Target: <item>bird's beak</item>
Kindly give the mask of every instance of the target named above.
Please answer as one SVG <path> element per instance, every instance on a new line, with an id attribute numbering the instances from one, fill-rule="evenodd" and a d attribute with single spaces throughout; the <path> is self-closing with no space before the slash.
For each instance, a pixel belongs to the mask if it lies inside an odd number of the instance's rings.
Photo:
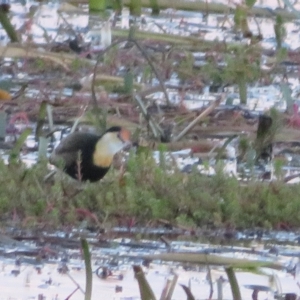
<path id="1" fill-rule="evenodd" d="M 131 140 L 130 139 L 130 132 L 128 130 L 124 129 L 118 134 L 118 138 L 123 142 L 123 149 L 126 150 L 130 149 L 130 148 L 132 144 Z"/>
<path id="2" fill-rule="evenodd" d="M 123 150 L 127 151 L 131 149 L 130 148 L 132 147 L 132 142 L 130 141 L 123 141 L 124 145 Z"/>

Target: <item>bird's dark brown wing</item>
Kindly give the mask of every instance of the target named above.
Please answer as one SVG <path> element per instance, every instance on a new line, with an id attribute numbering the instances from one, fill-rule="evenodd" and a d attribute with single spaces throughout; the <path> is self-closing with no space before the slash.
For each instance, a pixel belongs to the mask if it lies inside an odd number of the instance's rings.
<path id="1" fill-rule="evenodd" d="M 85 147 L 91 147 L 91 151 L 93 151 L 96 144 L 100 136 L 94 134 L 83 132 L 74 132 L 65 137 L 53 152 L 50 158 L 50 163 L 51 163 L 57 166 L 62 166 L 66 167 L 69 166 L 78 160 L 80 152 L 84 151 Z"/>

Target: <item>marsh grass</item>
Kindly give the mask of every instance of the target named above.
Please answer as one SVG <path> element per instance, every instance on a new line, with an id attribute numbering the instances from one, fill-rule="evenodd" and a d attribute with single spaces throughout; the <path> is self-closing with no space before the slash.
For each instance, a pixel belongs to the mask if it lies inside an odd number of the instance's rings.
<path id="1" fill-rule="evenodd" d="M 112 169 L 104 180 L 98 183 L 79 183 L 71 179 L 66 175 L 59 172 L 52 183 L 44 183 L 43 179 L 48 170 L 46 161 L 41 161 L 31 168 L 26 168 L 23 164 L 17 163 L 6 165 L 0 160 L 0 221 L 4 224 L 12 222 L 27 226 L 43 225 L 47 227 L 53 227 L 78 225 L 83 219 L 95 226 L 100 224 L 107 228 L 118 225 L 125 226 L 137 225 L 142 226 L 159 219 L 164 219 L 175 225 L 181 225 L 193 227 L 220 228 L 227 226 L 234 228 L 251 228 L 255 227 L 272 228 L 279 228 L 283 225 L 287 228 L 296 228 L 300 226 L 300 202 L 298 198 L 300 191 L 300 185 L 287 185 L 280 181 L 270 183 L 266 182 L 250 182 L 242 185 L 236 179 L 227 177 L 220 171 L 213 177 L 202 176 L 196 173 L 184 174 L 177 171 L 170 171 L 162 160 L 159 167 L 147 153 L 140 153 L 129 157 L 124 174 Z"/>

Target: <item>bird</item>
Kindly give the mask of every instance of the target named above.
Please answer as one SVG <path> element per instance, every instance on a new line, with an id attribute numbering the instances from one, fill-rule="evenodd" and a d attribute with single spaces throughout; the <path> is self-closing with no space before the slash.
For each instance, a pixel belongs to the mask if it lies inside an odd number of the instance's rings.
<path id="1" fill-rule="evenodd" d="M 130 137 L 130 133 L 126 128 L 115 126 L 106 130 L 101 136 L 93 133 L 81 132 L 74 132 L 63 138 L 59 145 L 54 150 L 51 155 L 49 160 L 52 165 L 63 168 L 63 171 L 71 177 L 77 180 L 94 182 L 98 181 L 104 177 L 112 164 L 114 155 L 131 144 Z"/>

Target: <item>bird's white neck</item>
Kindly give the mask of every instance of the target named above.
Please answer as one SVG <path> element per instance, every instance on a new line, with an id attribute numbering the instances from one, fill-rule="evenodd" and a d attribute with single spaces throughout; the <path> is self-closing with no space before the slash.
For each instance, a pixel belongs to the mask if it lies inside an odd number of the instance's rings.
<path id="1" fill-rule="evenodd" d="M 113 133 L 105 133 L 97 143 L 93 157 L 93 161 L 96 166 L 103 167 L 109 167 L 112 163 L 114 155 L 118 152 L 124 148 L 124 143 Z"/>

